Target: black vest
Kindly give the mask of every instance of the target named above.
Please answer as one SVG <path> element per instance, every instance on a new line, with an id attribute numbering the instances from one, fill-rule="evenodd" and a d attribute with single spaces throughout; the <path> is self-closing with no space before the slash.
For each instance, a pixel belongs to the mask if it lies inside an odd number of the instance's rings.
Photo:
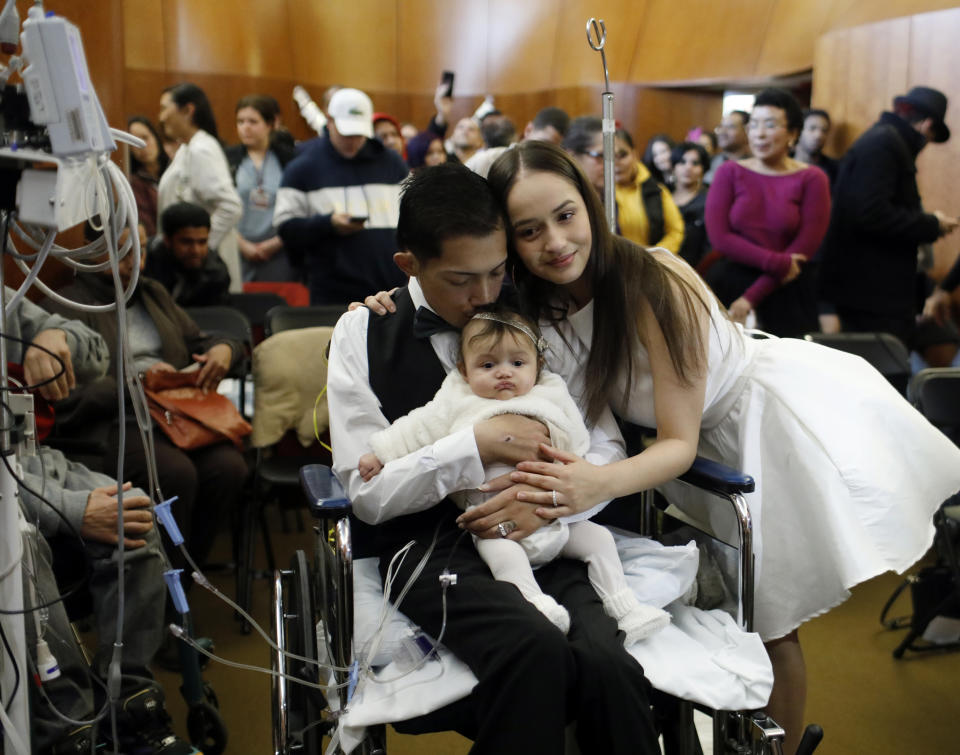
<path id="1" fill-rule="evenodd" d="M 391 423 L 432 399 L 446 377 L 446 371 L 433 349 L 429 338 L 419 339 L 412 334 L 415 309 L 408 291 L 405 287 L 393 295 L 398 311 L 381 317 L 370 315 L 367 334 L 368 374 L 370 386 L 380 402 L 383 414 Z M 446 528 L 457 529 L 454 521 L 460 512 L 452 501 L 448 499 L 424 511 L 395 518 L 376 526 L 365 525 L 354 519 L 354 551 L 357 558 L 369 555 L 389 556 L 411 539 L 431 538 L 438 521 L 445 520 Z"/>

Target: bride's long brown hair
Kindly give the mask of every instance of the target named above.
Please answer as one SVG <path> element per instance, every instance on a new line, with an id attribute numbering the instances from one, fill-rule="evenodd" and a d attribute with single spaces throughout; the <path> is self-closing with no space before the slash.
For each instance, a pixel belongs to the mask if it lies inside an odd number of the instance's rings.
<path id="1" fill-rule="evenodd" d="M 506 209 L 509 192 L 522 173 L 545 172 L 558 175 L 574 184 L 585 203 L 594 239 L 584 274 L 590 276 L 593 299 L 593 335 L 585 376 L 587 414 L 594 421 L 611 401 L 615 383 L 622 370 L 626 378 L 625 393 L 629 391 L 639 346 L 643 346 L 640 317 L 648 305 L 659 324 L 675 371 L 683 382 L 689 384 L 694 376 L 703 372 L 706 361 L 706 350 L 698 315 L 707 304 L 705 296 L 674 270 L 660 262 L 643 247 L 611 233 L 607 225 L 600 199 L 579 167 L 565 151 L 547 142 L 525 141 L 504 152 L 490 168 L 488 181 Z M 518 255 L 511 230 L 508 225 L 508 269 L 520 293 L 523 307 L 537 320 L 560 321 L 566 316 L 568 309 L 564 297 L 558 297 L 558 286 L 529 272 Z"/>

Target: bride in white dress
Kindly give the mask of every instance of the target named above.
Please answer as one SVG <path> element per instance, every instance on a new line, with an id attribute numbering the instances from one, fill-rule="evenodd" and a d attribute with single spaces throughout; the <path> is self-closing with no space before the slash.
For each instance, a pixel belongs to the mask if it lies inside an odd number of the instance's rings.
<path id="1" fill-rule="evenodd" d="M 757 490 L 747 497 L 758 538 L 755 623 L 773 661 L 775 680 L 768 711 L 787 731 L 786 753 L 794 751 L 802 731 L 806 676 L 797 633 L 798 625 L 845 600 L 852 586 L 889 569 L 904 570 L 925 553 L 933 538 L 932 515 L 941 502 L 960 489 L 960 451 L 906 402 L 881 375 L 860 358 L 795 339 L 752 340 L 725 316 L 704 284 L 682 260 L 662 250 L 650 252 L 608 232 L 598 196 L 564 151 L 541 142 L 525 142 L 506 152 L 493 166 L 488 179 L 506 205 L 512 273 L 524 303 L 541 321 L 554 322 L 553 347 L 581 364 L 590 413 L 609 403 L 623 418 L 658 429 L 656 441 L 637 456 L 599 468 L 573 455 L 544 447 L 544 452 L 564 463 L 524 462 L 512 481 L 530 483 L 544 492 L 518 493 L 518 498 L 543 505 L 536 513 L 549 519 L 587 510 L 601 501 L 664 484 L 685 471 L 699 452 L 754 476 Z M 479 506 L 464 518 L 478 521 L 494 513 Z"/>

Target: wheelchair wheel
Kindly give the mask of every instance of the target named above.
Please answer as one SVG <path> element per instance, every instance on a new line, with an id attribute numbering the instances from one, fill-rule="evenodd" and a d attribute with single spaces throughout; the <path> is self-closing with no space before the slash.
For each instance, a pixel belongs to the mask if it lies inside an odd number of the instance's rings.
<path id="1" fill-rule="evenodd" d="M 290 570 L 290 600 L 286 617 L 291 623 L 289 634 L 291 652 L 314 661 L 318 658 L 316 642 L 316 623 L 313 598 L 313 586 L 307 558 L 303 550 L 298 550 L 291 559 Z M 325 725 L 312 725 L 322 717 L 322 712 L 327 706 L 326 700 L 320 691 L 292 683 L 289 687 L 292 732 L 303 731 L 302 754 L 307 755 L 322 755 L 322 738 L 327 729 Z M 289 659 L 289 672 L 301 679 L 313 682 L 320 681 L 317 664 Z"/>
<path id="2" fill-rule="evenodd" d="M 228 737 L 226 727 L 216 707 L 208 702 L 203 702 L 189 708 L 187 719 L 187 731 L 191 743 L 207 755 L 220 755 L 225 751 Z"/>

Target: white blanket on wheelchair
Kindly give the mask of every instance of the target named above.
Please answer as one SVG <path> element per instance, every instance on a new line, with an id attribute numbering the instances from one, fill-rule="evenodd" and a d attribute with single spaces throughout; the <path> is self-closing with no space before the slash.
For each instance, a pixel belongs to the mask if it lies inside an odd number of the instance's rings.
<path id="1" fill-rule="evenodd" d="M 666 608 L 672 614 L 672 623 L 651 637 L 627 649 L 641 663 L 653 687 L 714 709 L 735 710 L 760 708 L 766 704 L 773 682 L 772 668 L 758 634 L 744 632 L 728 614 L 720 610 L 704 611 L 685 604 L 680 599 L 688 593 L 696 577 L 699 553 L 694 542 L 681 546 L 664 546 L 647 538 L 627 537 L 614 532 L 628 582 L 642 602 Z M 340 746 L 348 753 L 361 742 L 366 726 L 404 720 L 430 712 L 468 695 L 477 681 L 471 670 L 442 646 L 437 656 L 406 676 L 392 657 L 404 637 L 417 629 L 402 613 L 396 613 L 384 632 L 374 664 L 378 671 L 362 679 L 344 715 L 339 719 Z M 355 645 L 361 660 L 369 649 L 371 637 L 378 624 L 383 595 L 376 559 L 361 559 L 354 563 L 355 609 Z"/>

